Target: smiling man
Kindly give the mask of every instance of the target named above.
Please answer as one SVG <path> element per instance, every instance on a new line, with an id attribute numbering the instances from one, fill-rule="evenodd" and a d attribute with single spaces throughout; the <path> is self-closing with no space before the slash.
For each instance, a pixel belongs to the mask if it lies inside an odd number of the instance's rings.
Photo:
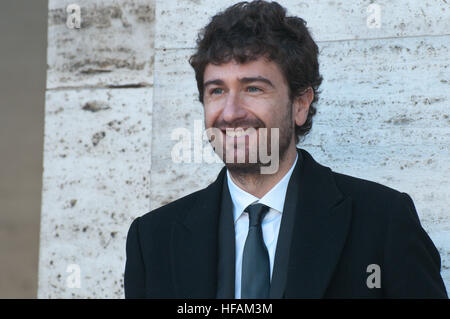
<path id="1" fill-rule="evenodd" d="M 215 151 L 225 164 L 214 184 L 135 219 L 130 227 L 127 239 L 127 259 L 125 269 L 125 298 L 427 298 L 447 298 L 446 290 L 440 275 L 440 255 L 421 225 L 412 200 L 408 195 L 376 183 L 340 174 L 316 162 L 307 151 L 295 147 L 311 129 L 321 79 L 318 61 L 318 49 L 301 18 L 287 16 L 285 9 L 275 2 L 256 1 L 249 3 L 239 3 L 216 15 L 200 34 L 196 51 L 189 61 L 195 71 L 200 100 L 204 106 L 205 126 Z"/>
<path id="2" fill-rule="evenodd" d="M 233 181 L 253 195 L 261 197 L 271 189 L 291 168 L 297 156 L 295 144 L 295 125 L 301 126 L 307 119 L 309 107 L 313 98 L 313 92 L 312 88 L 307 88 L 305 93 L 294 98 L 290 99 L 290 88 L 279 66 L 264 55 L 258 52 L 254 59 L 245 63 L 239 63 L 234 60 L 217 65 L 208 64 L 204 71 L 203 98 L 205 117 L 205 125 L 207 129 L 214 128 L 219 129 L 223 135 L 215 140 L 215 149 L 222 148 L 222 158 Z M 264 165 L 260 156 L 261 151 L 263 146 L 269 152 L 271 162 Z M 270 164 L 275 168 L 269 175 L 262 168 Z M 237 161 L 240 155 L 243 161 Z"/>

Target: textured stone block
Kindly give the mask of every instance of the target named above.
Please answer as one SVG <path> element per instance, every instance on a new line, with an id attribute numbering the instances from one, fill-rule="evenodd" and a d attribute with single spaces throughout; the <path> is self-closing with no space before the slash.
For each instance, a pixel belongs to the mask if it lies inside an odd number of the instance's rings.
<path id="1" fill-rule="evenodd" d="M 93 1 L 83 0 L 74 2 L 70 0 L 50 0 L 49 4 L 47 65 L 48 63 L 47 82 L 47 88 L 90 86 L 100 86 L 104 87 L 125 86 L 137 87 L 142 86 L 151 86 L 153 82 L 154 5 L 154 1 L 140 0 L 103 0 Z M 81 7 L 81 25 L 79 29 L 70 29 L 66 24 L 67 18 L 66 7 L 73 2 Z"/>
<path id="2" fill-rule="evenodd" d="M 277 1 L 288 10 L 288 14 L 302 17 L 307 23 L 316 41 L 330 41 L 356 39 L 381 38 L 448 34 L 450 30 L 450 10 L 448 2 L 436 0 L 412 1 L 365 0 L 351 1 L 332 1 L 328 0 L 306 1 L 281 0 Z M 157 0 L 156 14 L 158 18 L 158 31 L 155 38 L 157 48 L 191 48 L 195 46 L 197 32 L 208 23 L 212 15 L 239 1 L 233 0 L 203 0 L 193 1 L 171 0 Z M 379 19 L 377 18 L 376 5 L 379 9 Z"/>
<path id="3" fill-rule="evenodd" d="M 150 194 L 149 180 L 151 159 L 152 103 L 152 88 L 140 89 L 90 90 L 47 91 L 46 99 L 45 145 L 41 225 L 39 281 L 39 298 L 123 298 L 123 274 L 125 262 L 125 241 L 128 228 L 134 218 L 149 210 Z M 71 264 L 79 265 L 81 288 L 71 288 Z"/>

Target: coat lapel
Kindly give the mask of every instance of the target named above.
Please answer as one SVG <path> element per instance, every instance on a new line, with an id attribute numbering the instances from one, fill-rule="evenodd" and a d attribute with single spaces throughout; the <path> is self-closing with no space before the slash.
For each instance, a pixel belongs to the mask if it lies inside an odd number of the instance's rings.
<path id="1" fill-rule="evenodd" d="M 290 250 L 289 265 L 285 294 L 285 298 L 322 298 L 325 293 L 341 254 L 350 225 L 352 206 L 351 198 L 343 196 L 338 189 L 330 169 L 317 163 L 308 152 L 299 149 L 302 159 L 299 181 L 299 194 L 297 202 L 295 221 Z"/>
<path id="2" fill-rule="evenodd" d="M 215 298 L 217 286 L 217 242 L 218 220 L 220 211 L 222 188 L 225 172 L 225 168 L 220 172 L 216 181 L 203 191 L 191 208 L 186 208 L 186 211 L 178 221 L 174 223 L 171 236 L 171 260 L 173 279 L 177 298 Z"/>
<path id="3" fill-rule="evenodd" d="M 219 219 L 218 244 L 218 276 L 217 299 L 232 299 L 235 295 L 235 245 L 235 232 L 233 216 L 233 205 L 228 186 L 227 179 L 224 177 L 222 196 L 221 210 Z"/>

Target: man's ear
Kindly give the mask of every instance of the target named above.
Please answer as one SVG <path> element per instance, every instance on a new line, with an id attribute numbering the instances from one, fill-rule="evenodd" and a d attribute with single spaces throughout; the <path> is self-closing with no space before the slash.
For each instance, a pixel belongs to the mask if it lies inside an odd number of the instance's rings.
<path id="1" fill-rule="evenodd" d="M 308 86 L 308 88 L 304 90 L 302 94 L 294 98 L 293 105 L 293 113 L 295 121 L 296 126 L 301 126 L 306 122 L 309 110 L 310 105 L 314 98 L 314 92 L 312 88 Z"/>

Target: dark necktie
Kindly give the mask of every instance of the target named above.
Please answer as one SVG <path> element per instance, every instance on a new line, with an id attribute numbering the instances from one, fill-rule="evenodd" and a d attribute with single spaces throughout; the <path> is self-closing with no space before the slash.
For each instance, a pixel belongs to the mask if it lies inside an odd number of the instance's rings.
<path id="1" fill-rule="evenodd" d="M 254 204 L 248 206 L 245 211 L 249 213 L 249 230 L 244 247 L 242 265 L 241 298 L 244 299 L 263 299 L 269 297 L 270 283 L 270 264 L 268 252 L 263 239 L 261 223 L 265 215 L 269 209 L 266 205 L 260 204 Z"/>

